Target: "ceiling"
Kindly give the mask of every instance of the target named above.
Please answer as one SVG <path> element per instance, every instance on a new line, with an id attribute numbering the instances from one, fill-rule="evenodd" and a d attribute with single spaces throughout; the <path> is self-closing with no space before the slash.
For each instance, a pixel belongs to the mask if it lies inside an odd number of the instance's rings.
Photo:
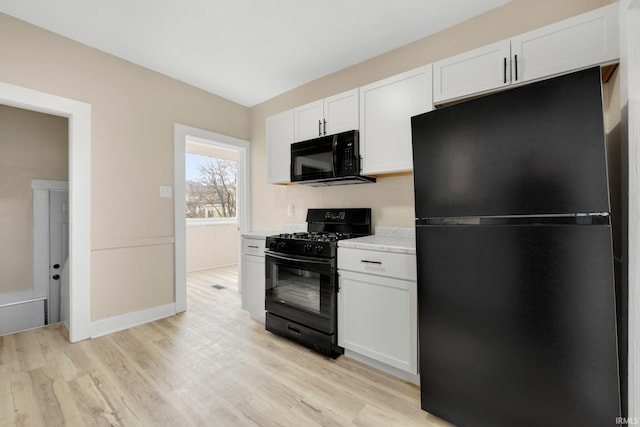
<path id="1" fill-rule="evenodd" d="M 420 39 L 506 3 L 511 0 L 208 0 L 0 0 L 0 11 L 59 34 L 247 106 L 254 105 L 313 80 Z"/>

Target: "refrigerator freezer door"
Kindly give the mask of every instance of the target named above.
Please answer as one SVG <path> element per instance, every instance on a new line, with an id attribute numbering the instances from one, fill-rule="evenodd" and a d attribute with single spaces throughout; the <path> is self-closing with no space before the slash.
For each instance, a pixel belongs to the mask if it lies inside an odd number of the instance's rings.
<path id="1" fill-rule="evenodd" d="M 416 218 L 594 213 L 609 212 L 600 75 L 599 67 L 489 95 L 412 117 L 412 132 L 416 205 Z"/>
<path id="2" fill-rule="evenodd" d="M 421 397 L 422 409 L 460 426 L 489 427 L 510 426 L 612 426 L 620 412 L 619 401 L 614 292 L 610 230 L 607 225 L 507 225 L 457 226 L 418 226 L 417 231 Z"/>

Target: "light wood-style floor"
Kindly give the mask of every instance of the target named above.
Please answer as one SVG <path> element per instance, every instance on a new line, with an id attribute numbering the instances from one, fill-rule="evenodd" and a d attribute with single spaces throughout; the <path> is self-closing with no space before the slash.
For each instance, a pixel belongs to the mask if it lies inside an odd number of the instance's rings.
<path id="1" fill-rule="evenodd" d="M 332 360 L 267 332 L 262 324 L 254 321 L 240 307 L 240 296 L 237 290 L 237 270 L 235 266 L 188 274 L 188 309 L 185 313 L 91 340 L 70 344 L 64 327 L 56 325 L 0 337 L 0 426 L 205 426 L 391 426 L 443 426 L 447 424 L 420 410 L 419 389 L 415 386 L 342 357 Z M 215 289 L 211 285 L 222 285 L 224 289 Z"/>

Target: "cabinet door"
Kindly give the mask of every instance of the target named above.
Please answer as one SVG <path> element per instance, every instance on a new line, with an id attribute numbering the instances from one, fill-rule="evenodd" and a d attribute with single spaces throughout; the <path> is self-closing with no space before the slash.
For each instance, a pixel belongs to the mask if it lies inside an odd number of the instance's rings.
<path id="1" fill-rule="evenodd" d="M 351 130 L 357 130 L 359 127 L 359 102 L 358 89 L 354 89 L 346 92 L 329 97 L 324 99 L 324 118 L 326 121 L 326 129 L 322 129 L 329 135 Z"/>
<path id="2" fill-rule="evenodd" d="M 241 282 L 242 296 L 242 308 L 250 313 L 250 317 L 263 322 L 265 321 L 265 260 L 263 256 L 242 255 L 241 260 Z"/>
<path id="3" fill-rule="evenodd" d="M 360 136 L 361 154 L 363 158 L 363 174 L 369 174 L 388 173 L 406 171 L 411 171 L 413 167 L 411 131 L 411 117 L 432 110 L 432 73 L 431 64 L 371 84 L 360 88 Z"/>
<path id="4" fill-rule="evenodd" d="M 340 346 L 389 365 L 413 374 L 417 374 L 417 315 L 416 282 L 395 279 L 372 275 L 340 271 L 340 285 L 338 305 L 338 342 Z"/>
<path id="5" fill-rule="evenodd" d="M 320 100 L 301 106 L 294 108 L 295 132 L 295 142 L 316 138 L 323 135 L 324 127 L 323 121 L 324 117 L 324 100 Z"/>
<path id="6" fill-rule="evenodd" d="M 504 40 L 433 63 L 433 82 L 434 92 L 433 97 L 436 104 L 449 100 L 487 91 L 509 85 L 511 77 L 510 64 L 510 40 Z"/>
<path id="7" fill-rule="evenodd" d="M 513 82 L 525 82 L 594 65 L 615 61 L 619 56 L 617 14 L 617 3 L 524 34 L 511 39 L 511 47 L 513 59 Z"/>
<path id="8" fill-rule="evenodd" d="M 293 141 L 294 131 L 294 116 L 293 109 L 267 118 L 266 123 L 267 168 L 267 181 L 272 184 L 277 183 L 286 183 L 290 182 L 290 165 L 291 151 L 290 146 Z"/>

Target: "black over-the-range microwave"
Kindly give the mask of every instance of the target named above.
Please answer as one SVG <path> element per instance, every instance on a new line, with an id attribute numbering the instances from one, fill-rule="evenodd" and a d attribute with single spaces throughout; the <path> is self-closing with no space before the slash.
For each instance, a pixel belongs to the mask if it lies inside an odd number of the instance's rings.
<path id="1" fill-rule="evenodd" d="M 361 159 L 359 147 L 359 134 L 357 129 L 336 134 L 319 137 L 314 139 L 291 144 L 291 182 L 316 186 L 339 185 L 360 183 L 375 182 L 375 178 L 361 175 Z"/>

